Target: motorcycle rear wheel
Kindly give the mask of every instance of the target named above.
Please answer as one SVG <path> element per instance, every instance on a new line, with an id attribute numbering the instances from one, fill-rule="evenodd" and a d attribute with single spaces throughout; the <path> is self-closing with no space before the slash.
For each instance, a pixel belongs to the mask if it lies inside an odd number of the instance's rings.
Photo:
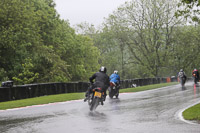
<path id="1" fill-rule="evenodd" d="M 116 97 L 117 99 L 119 95 L 119 91 L 116 95 Z"/>
<path id="2" fill-rule="evenodd" d="M 99 98 L 95 97 L 94 97 L 92 101 L 91 100 L 90 111 L 94 111 L 96 109 L 99 104 Z"/>
<path id="3" fill-rule="evenodd" d="M 113 96 L 113 95 L 110 91 L 109 93 L 109 96 L 112 100 Z"/>

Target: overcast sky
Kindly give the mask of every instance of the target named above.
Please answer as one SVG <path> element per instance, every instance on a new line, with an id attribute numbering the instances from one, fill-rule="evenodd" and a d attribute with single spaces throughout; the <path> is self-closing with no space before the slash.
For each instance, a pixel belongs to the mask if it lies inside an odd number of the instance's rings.
<path id="1" fill-rule="evenodd" d="M 132 1 L 130 0 L 54 0 L 56 4 L 56 9 L 59 14 L 61 19 L 69 20 L 71 26 L 75 25 L 85 21 L 96 26 L 100 25 L 103 22 L 104 18 L 107 18 L 109 14 L 110 14 L 115 10 L 122 4 L 123 4 L 127 1 Z"/>

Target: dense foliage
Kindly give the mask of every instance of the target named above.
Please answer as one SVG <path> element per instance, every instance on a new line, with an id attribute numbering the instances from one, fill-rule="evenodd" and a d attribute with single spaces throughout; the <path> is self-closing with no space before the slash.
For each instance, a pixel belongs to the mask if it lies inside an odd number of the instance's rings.
<path id="1" fill-rule="evenodd" d="M 21 84 L 37 82 L 62 82 L 82 80 L 88 80 L 88 77 L 99 68 L 98 63 L 99 53 L 98 49 L 94 46 L 92 41 L 90 38 L 80 35 L 76 34 L 73 28 L 71 28 L 68 22 L 60 19 L 55 9 L 55 3 L 51 0 L 1 0 L 0 3 L 0 73 L 0 81 L 11 79 Z"/>
<path id="2" fill-rule="evenodd" d="M 176 76 L 176 74 L 182 67 L 190 77 L 192 69 L 196 68 L 199 69 L 200 60 L 199 43 L 200 30 L 199 23 L 199 1 L 179 0 L 179 4 L 177 0 L 135 0 L 127 2 L 114 11 L 102 24 L 98 29 L 91 24 L 86 23 L 81 23 L 74 28 L 70 27 L 70 22 L 60 19 L 59 15 L 55 9 L 55 3 L 51 0 L 0 0 L 0 81 L 13 80 L 19 84 L 24 84 L 38 82 L 58 82 L 81 81 L 88 81 L 88 77 L 98 70 L 101 65 L 106 66 L 110 75 L 117 68 L 122 79 L 133 78 Z M 190 24 L 187 18 L 191 18 Z"/>
<path id="3" fill-rule="evenodd" d="M 200 23 L 200 17 L 199 19 L 200 12 L 200 8 L 199 10 L 200 4 L 200 0 L 180 0 L 180 4 L 179 2 L 178 7 L 180 7 L 180 9 L 176 12 L 176 16 L 183 16 L 187 19 L 188 19 L 190 23 Z"/>
<path id="4" fill-rule="evenodd" d="M 133 0 L 122 5 L 107 18 L 100 29 L 95 31 L 93 26 L 85 23 L 78 25 L 79 31 L 90 36 L 94 41 L 95 45 L 101 50 L 101 61 L 108 67 L 111 73 L 114 69 L 118 69 L 122 78 L 136 78 L 155 77 L 176 76 L 177 72 L 182 68 L 186 71 L 187 75 L 191 77 L 191 71 L 195 68 L 199 69 L 200 59 L 199 38 L 200 28 L 198 24 L 195 25 L 189 24 L 184 14 L 179 14 L 180 8 L 185 9 L 180 4 L 177 0 Z"/>

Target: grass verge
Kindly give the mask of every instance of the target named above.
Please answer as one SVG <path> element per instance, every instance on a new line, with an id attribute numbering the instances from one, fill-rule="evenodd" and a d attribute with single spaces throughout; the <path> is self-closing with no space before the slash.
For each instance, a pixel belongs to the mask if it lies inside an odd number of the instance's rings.
<path id="1" fill-rule="evenodd" d="M 83 99 L 85 94 L 86 93 L 69 93 L 65 94 L 61 94 L 55 95 L 44 96 L 33 98 L 19 100 L 3 102 L 0 102 L 0 110 L 2 110 L 16 108 L 28 106 L 35 105 L 45 104 L 57 102 L 60 102 L 74 100 Z M 143 91 L 147 90 L 154 89 L 167 86 L 178 84 L 178 82 L 173 82 L 169 83 L 166 83 L 156 84 L 144 86 L 133 88 L 122 89 L 121 88 L 120 93 L 129 92 L 134 92 Z"/>
<path id="2" fill-rule="evenodd" d="M 156 84 L 144 86 L 142 86 L 134 88 L 121 89 L 120 92 L 120 93 L 129 92 L 136 92 L 148 90 L 159 88 L 168 86 L 173 85 L 175 85 L 179 83 L 177 82 L 169 82 L 171 83 L 166 83 Z"/>
<path id="3" fill-rule="evenodd" d="M 199 122 L 200 122 L 200 104 L 196 104 L 198 105 L 195 105 L 187 109 L 183 112 L 183 115 L 184 119 L 189 120 L 195 120 Z"/>
<path id="4" fill-rule="evenodd" d="M 0 102 L 0 110 L 2 110 L 16 108 L 28 106 L 35 105 L 45 104 L 57 102 L 69 101 L 72 100 L 83 99 L 84 97 L 84 93 L 70 93 L 66 94 L 62 94 L 54 95 L 44 96 L 32 98 L 19 100 L 3 102 Z"/>

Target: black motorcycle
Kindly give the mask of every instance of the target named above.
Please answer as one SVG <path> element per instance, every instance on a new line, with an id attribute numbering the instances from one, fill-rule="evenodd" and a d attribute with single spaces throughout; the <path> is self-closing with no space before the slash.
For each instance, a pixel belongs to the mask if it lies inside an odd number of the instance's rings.
<path id="1" fill-rule="evenodd" d="M 114 82 L 110 82 L 110 85 L 108 89 L 109 93 L 109 96 L 111 99 L 115 96 L 117 99 L 119 95 L 119 87 L 118 89 L 119 85 L 118 87 Z"/>
<path id="2" fill-rule="evenodd" d="M 88 102 L 89 107 L 90 111 L 92 111 L 96 109 L 99 104 L 103 105 L 103 101 L 104 93 L 102 90 L 102 88 L 98 87 L 97 87 L 93 89 L 91 94 L 89 95 Z"/>
<path id="3" fill-rule="evenodd" d="M 187 79 L 186 76 L 181 77 L 179 78 L 181 86 L 184 87 L 186 80 Z"/>

